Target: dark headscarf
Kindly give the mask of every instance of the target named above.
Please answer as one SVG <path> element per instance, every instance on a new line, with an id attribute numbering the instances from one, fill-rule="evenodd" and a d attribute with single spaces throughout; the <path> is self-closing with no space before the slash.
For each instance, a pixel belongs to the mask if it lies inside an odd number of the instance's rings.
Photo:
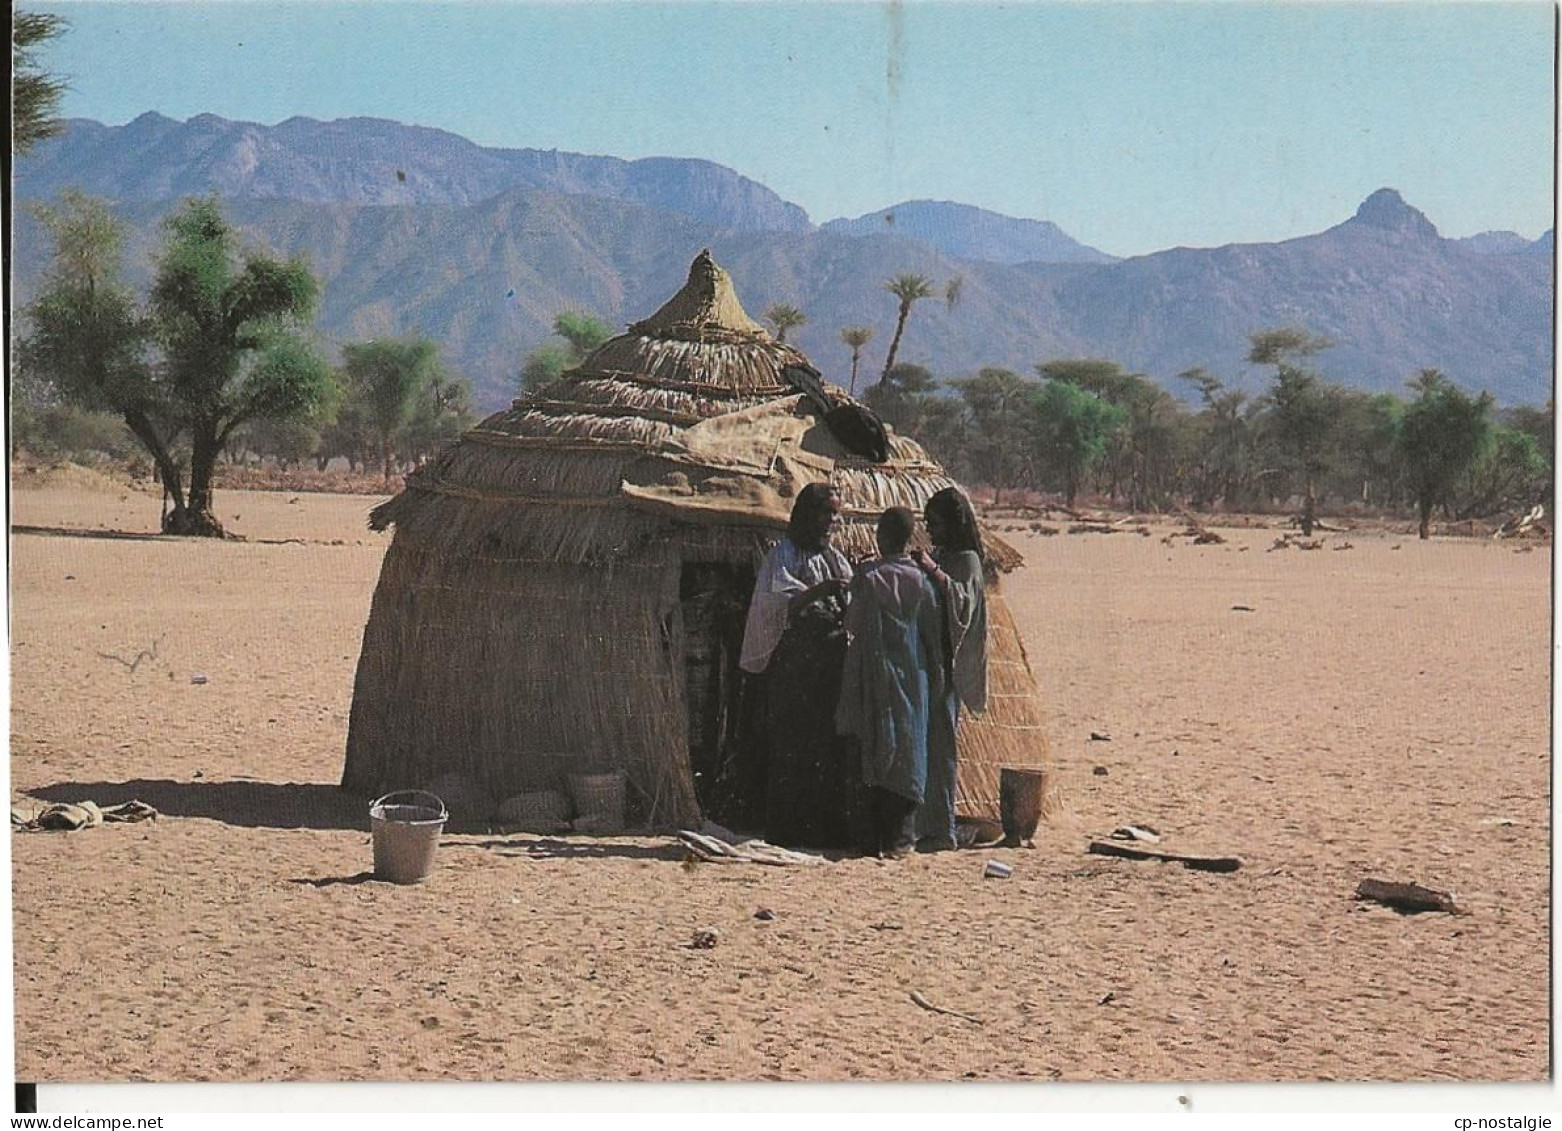
<path id="1" fill-rule="evenodd" d="M 975 515 L 968 499 L 959 489 L 951 486 L 936 492 L 927 502 L 924 509 L 924 520 L 936 515 L 943 521 L 946 532 L 946 541 L 939 547 L 951 550 L 974 552 L 985 559 Z"/>
<path id="2" fill-rule="evenodd" d="M 825 481 L 806 484 L 799 492 L 793 506 L 788 525 L 788 537 L 799 547 L 811 550 L 821 548 L 810 527 L 812 519 L 822 511 L 828 510 L 829 499 L 839 496 L 838 489 Z"/>

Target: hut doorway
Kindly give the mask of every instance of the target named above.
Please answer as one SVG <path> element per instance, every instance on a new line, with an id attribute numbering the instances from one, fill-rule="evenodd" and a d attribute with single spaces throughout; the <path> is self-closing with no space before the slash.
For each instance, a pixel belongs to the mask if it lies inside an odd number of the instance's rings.
<path id="1" fill-rule="evenodd" d="M 680 590 L 690 758 L 696 794 L 701 810 L 720 823 L 740 826 L 751 823 L 763 809 L 763 764 L 754 745 L 756 704 L 745 702 L 748 680 L 738 666 L 755 573 L 751 566 L 711 562 L 686 562 L 681 569 Z"/>

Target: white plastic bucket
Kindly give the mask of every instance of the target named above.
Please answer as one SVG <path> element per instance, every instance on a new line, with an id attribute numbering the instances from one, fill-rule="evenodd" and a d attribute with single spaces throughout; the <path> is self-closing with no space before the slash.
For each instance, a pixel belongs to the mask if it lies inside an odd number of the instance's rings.
<path id="1" fill-rule="evenodd" d="M 434 794 L 421 791 L 402 791 L 388 794 L 370 804 L 370 812 L 375 878 L 399 884 L 414 884 L 424 881 L 432 870 L 439 838 L 449 815 L 441 799 Z"/>

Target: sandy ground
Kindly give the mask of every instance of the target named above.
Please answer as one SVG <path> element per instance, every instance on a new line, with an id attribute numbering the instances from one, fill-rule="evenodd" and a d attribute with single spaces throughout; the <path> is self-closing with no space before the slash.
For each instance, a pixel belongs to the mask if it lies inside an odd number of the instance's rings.
<path id="1" fill-rule="evenodd" d="M 386 539 L 363 524 L 371 498 L 226 492 L 217 509 L 246 544 L 16 534 L 12 537 L 12 798 L 147 800 L 165 815 L 156 823 L 13 837 L 18 1078 L 44 1081 L 546 1079 L 1539 1080 L 1549 1073 L 1549 548 L 1372 534 L 1328 535 L 1324 550 L 1269 552 L 1276 530 L 1232 531 L 1222 547 L 1118 535 L 1012 536 L 1032 563 L 1006 584 L 1048 704 L 1067 809 L 1030 850 L 968 851 L 889 864 L 853 859 L 810 870 L 685 864 L 668 840 L 446 836 L 431 881 L 406 888 L 361 880 L 371 861 L 364 806 L 337 793 L 358 644 Z M 153 531 L 157 497 L 85 480 L 14 493 L 14 523 L 85 530 Z M 1229 876 L 1084 854 L 1088 837 L 1130 821 L 1162 830 L 1167 846 L 1241 855 L 1245 866 Z M 1368 875 L 1454 889 L 1472 914 L 1406 916 L 1352 898 Z M 912 990 L 981 1024 L 919 1009 Z M 988 858 L 1013 864 L 1011 880 L 982 880 Z M 688 946 L 701 927 L 720 933 L 714 950 Z"/>

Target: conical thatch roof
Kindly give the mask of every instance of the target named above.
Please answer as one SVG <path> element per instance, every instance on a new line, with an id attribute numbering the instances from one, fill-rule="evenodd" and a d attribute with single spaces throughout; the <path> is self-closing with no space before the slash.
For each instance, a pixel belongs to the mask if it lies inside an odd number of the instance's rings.
<path id="1" fill-rule="evenodd" d="M 375 510 L 370 523 L 378 530 L 395 523 L 413 541 L 433 540 L 450 553 L 475 549 L 580 562 L 613 560 L 678 525 L 683 537 L 730 542 L 737 527 L 739 541 L 784 528 L 795 492 L 808 480 L 832 479 L 844 495 L 843 549 L 859 556 L 873 553 L 872 524 L 885 507 L 903 505 L 919 511 L 930 495 L 953 482 L 915 441 L 891 434 L 889 462 L 875 463 L 847 452 L 782 374 L 809 359 L 794 347 L 777 341 L 745 312 L 726 273 L 704 250 L 692 263 L 686 285 L 654 314 L 598 348 L 564 378 L 477 425 L 434 463 L 410 477 L 405 492 Z M 1021 558 L 989 534 L 990 556 L 999 568 L 1013 568 Z"/>
<path id="2" fill-rule="evenodd" d="M 728 338 L 737 341 L 765 340 L 770 336 L 763 326 L 749 317 L 739 301 L 728 274 L 716 264 L 706 248 L 693 261 L 686 285 L 649 318 L 629 326 L 630 335 L 663 338 L 685 338 L 691 341 L 706 342 Z"/>
<path id="3" fill-rule="evenodd" d="M 809 364 L 800 350 L 776 340 L 745 313 L 726 274 L 705 251 L 694 260 L 686 285 L 656 313 L 600 347 L 559 381 L 477 424 L 370 515 L 374 528 L 396 527 L 365 631 L 350 722 L 344 785 L 365 794 L 420 786 L 447 771 L 478 778 L 497 796 L 560 786 L 569 774 L 620 768 L 628 774 L 640 815 L 657 827 L 696 820 L 700 812 L 689 758 L 692 664 L 707 647 L 687 589 L 701 569 L 751 570 L 783 530 L 797 491 L 809 481 L 832 481 L 843 497 L 842 549 L 856 558 L 874 554 L 873 526 L 883 509 L 900 504 L 917 510 L 951 480 L 915 441 L 889 434 L 889 460 L 877 463 L 847 451 L 821 419 L 819 405 L 788 385 L 784 371 Z M 999 594 L 990 589 L 991 706 L 985 717 L 961 726 L 960 810 L 968 815 L 997 817 L 999 765 L 1041 765 L 1047 756 L 1039 703 L 1021 642 Z M 986 534 L 991 563 L 1006 570 L 1020 563 L 1013 550 Z M 825 397 L 845 404 L 846 394 L 831 388 Z"/>

